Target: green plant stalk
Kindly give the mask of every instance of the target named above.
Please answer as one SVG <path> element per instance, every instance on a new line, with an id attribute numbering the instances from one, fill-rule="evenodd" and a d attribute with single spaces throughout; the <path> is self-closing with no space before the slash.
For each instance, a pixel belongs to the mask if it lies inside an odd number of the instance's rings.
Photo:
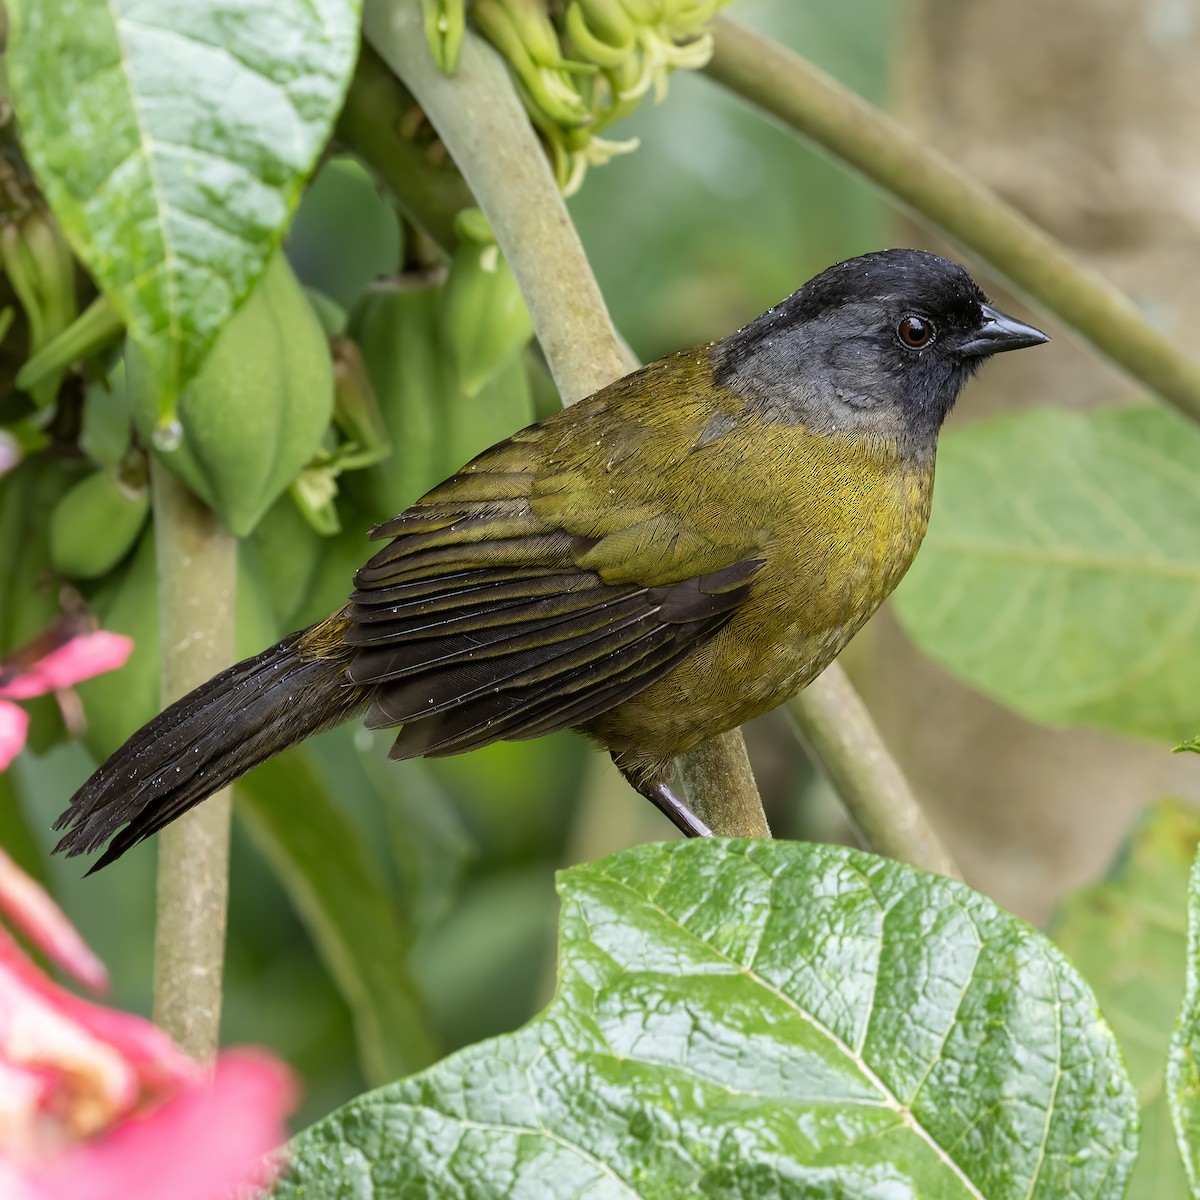
<path id="1" fill-rule="evenodd" d="M 737 729 L 711 739 L 680 758 L 680 772 L 695 813 L 716 835 L 769 838 L 771 834 L 761 802 L 756 792 L 751 794 L 737 785 L 741 777 L 752 774 L 744 739 Z"/>
<path id="2" fill-rule="evenodd" d="M 480 206 L 485 210 L 502 250 L 517 279 L 555 382 L 565 404 L 581 399 L 623 374 L 625 367 L 614 328 L 539 141 L 518 98 L 502 59 L 488 44 L 468 30 L 456 75 L 447 78 L 436 66 L 424 40 L 420 0 L 366 0 L 363 22 L 367 39 L 415 97 L 438 132 Z"/>
<path id="3" fill-rule="evenodd" d="M 101 295 L 96 298 L 83 313 L 27 360 L 16 376 L 16 387 L 29 391 L 47 379 L 68 369 L 73 363 L 92 356 L 116 343 L 124 331 L 124 324 L 108 297 Z"/>
<path id="4" fill-rule="evenodd" d="M 154 1018 L 188 1054 L 205 1060 L 215 1053 L 218 1038 L 228 886 L 230 795 L 225 789 L 159 833 L 154 977 Z M 166 706 L 234 661 L 236 541 L 214 514 L 169 470 L 154 459 L 151 469 L 159 591 L 162 702 Z"/>
<path id="5" fill-rule="evenodd" d="M 880 735 L 860 697 L 841 668 L 834 663 L 787 705 L 802 737 L 830 779 L 852 820 L 871 849 L 929 872 L 953 878 L 962 878 L 958 867 L 927 820 L 907 780 Z"/>
<path id="6" fill-rule="evenodd" d="M 1200 421 L 1200 367 L 1145 321 L 1131 300 L 976 179 L 921 142 L 899 124 L 793 52 L 725 17 L 714 22 L 715 52 L 705 71 L 715 80 L 853 168 L 1002 274 L 1016 289 L 1064 321 L 1100 353 L 1189 417 Z"/>
<path id="7" fill-rule="evenodd" d="M 545 155 L 499 55 L 468 30 L 455 76 L 447 77 L 437 68 L 425 43 L 420 0 L 366 0 L 363 27 L 368 40 L 421 104 L 489 219 L 500 246 L 518 282 L 555 383 L 565 403 L 577 401 L 624 374 L 627 367 L 620 342 Z M 767 827 L 740 735 L 735 732 L 704 753 L 724 760 L 718 773 L 684 763 L 693 783 L 692 803 L 709 817 L 709 826 L 725 834 L 757 836 Z M 747 811 L 758 815 L 746 824 Z"/>
<path id="8" fill-rule="evenodd" d="M 405 132 L 405 127 L 418 103 L 368 43 L 364 43 L 335 133 L 338 141 L 364 163 L 391 193 L 401 211 L 444 249 L 452 252 L 457 242 L 453 219 L 460 209 L 474 205 L 475 200 L 452 161 L 432 162 L 429 151 Z"/>

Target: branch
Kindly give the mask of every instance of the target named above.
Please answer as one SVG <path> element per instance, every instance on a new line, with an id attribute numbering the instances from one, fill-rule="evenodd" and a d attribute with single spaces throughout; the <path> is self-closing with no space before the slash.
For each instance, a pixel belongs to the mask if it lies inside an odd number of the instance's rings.
<path id="1" fill-rule="evenodd" d="M 715 52 L 705 71 L 720 83 L 852 167 L 989 264 L 1019 290 L 1070 325 L 1099 352 L 1192 419 L 1200 421 L 1200 365 L 1179 352 L 1169 340 L 1148 325 L 1131 301 L 1118 289 L 1078 262 L 1066 249 L 977 180 L 913 137 L 907 130 L 790 50 L 723 17 L 714 23 Z"/>
<path id="2" fill-rule="evenodd" d="M 823 766 L 840 798 L 869 846 L 880 853 L 928 871 L 955 878 L 962 878 L 957 866 L 926 819 L 903 774 L 887 748 L 862 701 L 840 667 L 834 663 L 789 703 L 789 708 L 806 743 Z"/>
<path id="3" fill-rule="evenodd" d="M 336 130 L 337 139 L 369 168 L 392 194 L 400 210 L 445 250 L 452 251 L 457 240 L 453 222 L 457 212 L 475 202 L 453 162 L 446 158 L 437 161 L 437 144 L 422 143 L 413 127 L 414 114 L 420 113 L 417 102 L 368 43 L 364 43 Z"/>
<path id="4" fill-rule="evenodd" d="M 154 1018 L 189 1055 L 210 1058 L 217 1048 L 227 903 L 230 800 L 226 789 L 162 830 L 158 836 L 157 913 L 154 974 Z M 215 516 L 168 468 L 152 461 L 154 524 L 159 584 L 161 687 L 164 706 L 210 678 L 234 660 L 236 541 Z"/>
<path id="5" fill-rule="evenodd" d="M 436 66 L 425 43 L 419 0 L 366 0 L 363 29 L 373 47 L 413 93 L 442 138 L 478 203 L 483 207 L 520 286 L 553 377 L 566 404 L 585 397 L 625 373 L 616 338 L 603 299 L 555 183 L 542 147 L 516 94 L 502 60 L 484 41 L 467 30 L 456 75 L 446 78 Z"/>
<path id="6" fill-rule="evenodd" d="M 577 401 L 624 374 L 627 369 L 620 342 L 540 144 L 499 56 L 468 29 L 456 75 L 448 79 L 435 65 L 424 40 L 420 0 L 367 0 L 363 16 L 366 37 L 422 105 L 487 216 L 521 289 L 550 370 L 565 403 Z M 701 786 L 691 797 L 699 810 L 728 818 L 715 823 L 725 832 L 757 836 L 766 825 L 739 733 L 723 739 L 724 751 L 708 750 L 723 762 L 717 774 L 685 760 L 685 768 Z M 750 826 L 735 825 L 741 814 L 752 811 L 760 815 Z"/>
<path id="7" fill-rule="evenodd" d="M 744 740 L 738 729 L 711 739 L 680 758 L 680 768 L 686 790 L 694 812 L 716 835 L 769 838 L 771 834 L 757 791 L 740 788 L 739 781 L 742 777 L 754 779 Z"/>

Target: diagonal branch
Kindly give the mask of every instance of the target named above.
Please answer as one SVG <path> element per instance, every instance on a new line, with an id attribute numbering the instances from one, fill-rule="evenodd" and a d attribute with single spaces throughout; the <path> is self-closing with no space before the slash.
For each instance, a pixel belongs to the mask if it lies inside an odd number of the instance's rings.
<path id="1" fill-rule="evenodd" d="M 363 29 L 374 48 L 421 104 L 486 214 L 525 298 L 537 335 L 562 399 L 570 404 L 626 373 L 627 367 L 619 339 L 540 144 L 499 55 L 468 30 L 455 77 L 443 76 L 425 45 L 420 0 L 366 0 Z M 701 785 L 692 798 L 714 829 L 723 834 L 757 836 L 767 827 L 739 734 L 732 734 L 707 751 L 722 763 L 718 774 L 700 767 L 691 771 L 693 783 Z M 756 815 L 750 824 L 743 819 L 748 812 Z"/>
<path id="2" fill-rule="evenodd" d="M 1200 421 L 1200 366 L 1147 323 L 1123 292 L 1083 265 L 1068 250 L 974 178 L 914 137 L 899 124 L 790 50 L 724 17 L 715 22 L 715 52 L 706 70 L 711 77 L 853 168 L 1006 277 L 1016 289 L 1066 322 L 1103 355 L 1192 419 Z"/>
<path id="3" fill-rule="evenodd" d="M 925 816 L 909 784 L 880 735 L 862 701 L 842 669 L 834 663 L 787 705 L 802 737 L 824 769 L 852 819 L 871 849 L 919 868 L 953 878 L 962 878 L 959 869 Z"/>
<path id="4" fill-rule="evenodd" d="M 364 42 L 336 129 L 337 139 L 371 169 L 393 197 L 398 207 L 444 250 L 452 251 L 457 240 L 453 220 L 459 210 L 475 203 L 454 162 L 437 160 L 432 146 L 422 145 L 412 127 L 414 116 L 419 113 L 417 102 L 368 43 Z"/>

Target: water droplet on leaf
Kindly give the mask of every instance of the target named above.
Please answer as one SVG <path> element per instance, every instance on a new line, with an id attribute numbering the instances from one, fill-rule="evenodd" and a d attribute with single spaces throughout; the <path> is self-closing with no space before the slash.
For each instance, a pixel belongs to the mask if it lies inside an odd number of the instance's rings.
<path id="1" fill-rule="evenodd" d="M 170 452 L 179 448 L 183 439 L 183 428 L 181 422 L 177 419 L 173 419 L 167 423 L 156 428 L 152 436 L 153 447 L 161 452 Z"/>

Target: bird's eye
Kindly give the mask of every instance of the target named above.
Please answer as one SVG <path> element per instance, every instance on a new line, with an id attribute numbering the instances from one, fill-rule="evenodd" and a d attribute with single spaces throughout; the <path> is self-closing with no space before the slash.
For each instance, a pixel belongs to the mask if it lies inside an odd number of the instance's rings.
<path id="1" fill-rule="evenodd" d="M 935 329 L 932 323 L 920 316 L 910 315 L 902 319 L 897 328 L 897 335 L 906 348 L 919 349 L 923 348 L 932 342 L 935 336 Z"/>

